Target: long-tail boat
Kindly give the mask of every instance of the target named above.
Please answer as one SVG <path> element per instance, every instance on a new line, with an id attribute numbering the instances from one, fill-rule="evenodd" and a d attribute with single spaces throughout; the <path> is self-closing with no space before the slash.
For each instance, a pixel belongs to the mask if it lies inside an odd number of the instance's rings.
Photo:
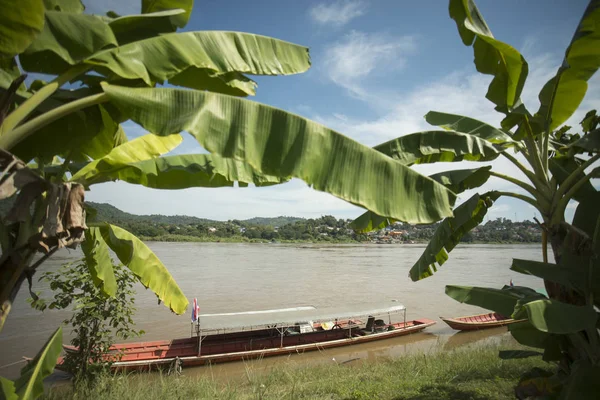
<path id="1" fill-rule="evenodd" d="M 345 309 L 322 309 L 318 310 L 313 307 L 220 314 L 200 314 L 195 325 L 195 334 L 188 338 L 136 343 L 117 344 L 111 347 L 107 360 L 114 361 L 111 368 L 119 370 L 140 370 L 175 366 L 183 367 L 251 359 L 351 345 L 401 336 L 419 332 L 437 322 L 429 319 L 406 321 L 406 308 L 402 305 L 394 302 L 383 305 L 371 306 L 349 307 Z M 65 351 L 77 351 L 76 347 L 64 345 Z M 394 322 L 394 318 L 401 314 L 402 318 L 400 322 Z"/>
<path id="2" fill-rule="evenodd" d="M 439 317 L 452 328 L 458 330 L 477 330 L 498 327 L 521 321 L 510 318 L 497 313 L 487 313 L 478 315 L 466 316 L 453 318 Z"/>

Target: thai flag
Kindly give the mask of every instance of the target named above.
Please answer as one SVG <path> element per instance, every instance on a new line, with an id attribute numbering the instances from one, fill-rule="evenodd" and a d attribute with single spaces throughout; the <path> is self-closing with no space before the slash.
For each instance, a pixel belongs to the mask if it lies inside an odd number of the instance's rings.
<path id="1" fill-rule="evenodd" d="M 194 298 L 193 302 L 192 315 L 192 323 L 196 322 L 198 320 L 199 316 L 200 309 L 197 300 L 197 298 Z"/>

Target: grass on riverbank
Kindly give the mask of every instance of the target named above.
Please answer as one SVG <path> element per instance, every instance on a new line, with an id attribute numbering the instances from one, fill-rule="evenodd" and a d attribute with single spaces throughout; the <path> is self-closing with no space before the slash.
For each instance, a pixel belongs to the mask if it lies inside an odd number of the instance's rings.
<path id="1" fill-rule="evenodd" d="M 514 399 L 514 388 L 520 375 L 534 367 L 550 368 L 549 364 L 543 362 L 539 357 L 515 360 L 502 360 L 497 357 L 498 350 L 517 347 L 513 343 L 501 345 L 457 349 L 453 351 L 410 355 L 392 360 L 381 360 L 375 363 L 358 363 L 342 365 L 333 364 L 301 367 L 291 364 L 275 368 L 268 373 L 256 373 L 249 367 L 244 379 L 226 382 L 205 377 L 180 377 L 157 374 L 139 374 L 101 378 L 93 388 L 80 388 L 74 393 L 69 386 L 56 387 L 47 394 L 46 399 L 129 399 L 133 400 L 164 399 L 475 399 Z"/>

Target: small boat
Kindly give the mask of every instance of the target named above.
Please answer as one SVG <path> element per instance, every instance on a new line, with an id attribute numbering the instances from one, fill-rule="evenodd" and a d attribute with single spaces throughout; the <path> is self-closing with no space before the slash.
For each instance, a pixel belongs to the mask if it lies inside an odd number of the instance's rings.
<path id="1" fill-rule="evenodd" d="M 105 359 L 113 361 L 112 368 L 118 370 L 145 370 L 159 368 L 184 367 L 251 359 L 317 350 L 363 343 L 397 337 L 418 332 L 437 323 L 429 319 L 421 319 L 406 321 L 406 309 L 403 305 L 394 302 L 383 305 L 351 307 L 344 309 L 323 309 L 317 310 L 312 307 L 304 307 L 291 309 L 267 310 L 236 313 L 210 314 L 200 314 L 195 327 L 195 334 L 188 338 L 136 343 L 118 344 L 111 347 Z M 78 351 L 76 347 L 64 345 L 65 351 Z M 393 316 L 403 315 L 400 322 L 394 322 Z"/>
<path id="2" fill-rule="evenodd" d="M 490 328 L 504 326 L 513 323 L 523 321 L 521 320 L 516 320 L 497 313 L 487 313 L 483 314 L 453 318 L 439 317 L 452 328 L 458 330 L 477 330 Z"/>

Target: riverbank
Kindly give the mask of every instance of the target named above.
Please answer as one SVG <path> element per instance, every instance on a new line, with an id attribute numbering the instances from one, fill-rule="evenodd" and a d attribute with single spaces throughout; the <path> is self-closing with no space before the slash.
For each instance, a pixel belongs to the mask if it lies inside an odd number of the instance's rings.
<path id="1" fill-rule="evenodd" d="M 67 385 L 52 388 L 45 398 L 53 400 L 69 398 L 86 399 L 116 399 L 136 400 L 159 399 L 311 399 L 315 398 L 326 399 L 508 399 L 514 398 L 514 388 L 522 374 L 535 367 L 547 369 L 551 366 L 537 357 L 513 360 L 501 360 L 498 356 L 498 350 L 520 348 L 510 338 L 498 344 L 462 348 L 451 351 L 439 351 L 410 355 L 395 359 L 382 360 L 375 363 L 353 362 L 338 365 L 333 359 L 329 365 L 299 366 L 291 361 L 266 373 L 258 373 L 248 363 L 244 375 L 236 379 L 225 381 L 211 377 L 168 376 L 156 373 L 125 376 L 121 375 L 101 377 L 92 388 L 80 388 L 75 392 Z"/>
<path id="2" fill-rule="evenodd" d="M 154 237 L 144 236 L 139 236 L 140 240 L 155 242 L 177 242 L 184 243 L 188 242 L 207 243 L 255 243 L 300 244 L 353 244 L 357 245 L 376 244 L 391 244 L 395 245 L 410 244 L 427 244 L 428 240 L 415 240 L 410 242 L 388 243 L 380 243 L 376 241 L 368 241 L 344 240 L 334 239 L 313 241 L 315 240 L 279 240 L 271 241 L 263 239 L 250 239 L 244 236 L 219 237 L 217 236 L 196 236 L 169 234 Z M 473 241 L 471 242 L 464 242 L 460 245 L 479 244 L 519 245 L 526 245 L 537 244 L 537 242 L 521 242 L 499 241 Z"/>

